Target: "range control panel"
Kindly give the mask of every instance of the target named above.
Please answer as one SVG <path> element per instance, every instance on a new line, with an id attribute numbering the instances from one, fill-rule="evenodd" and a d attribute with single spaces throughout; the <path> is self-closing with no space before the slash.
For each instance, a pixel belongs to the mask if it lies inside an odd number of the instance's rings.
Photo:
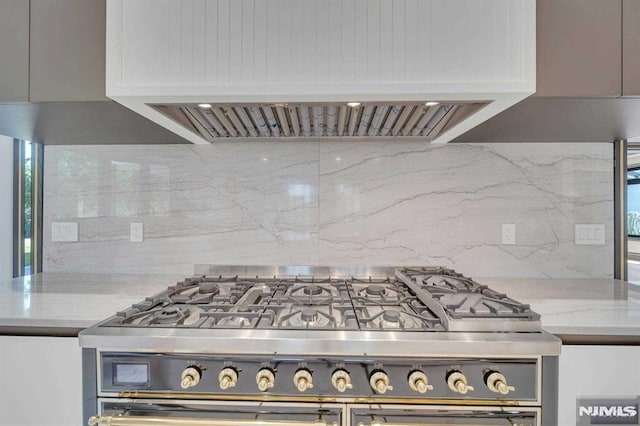
<path id="1" fill-rule="evenodd" d="M 100 356 L 101 395 L 125 392 L 155 392 L 257 396 L 272 395 L 298 397 L 377 398 L 409 398 L 537 401 L 539 378 L 538 359 L 379 359 L 373 358 L 347 359 L 282 357 L 220 358 L 216 356 L 103 352 Z"/>

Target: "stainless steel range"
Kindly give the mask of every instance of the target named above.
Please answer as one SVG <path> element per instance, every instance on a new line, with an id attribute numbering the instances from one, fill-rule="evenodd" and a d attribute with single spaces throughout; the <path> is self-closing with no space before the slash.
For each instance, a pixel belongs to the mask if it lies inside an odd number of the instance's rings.
<path id="1" fill-rule="evenodd" d="M 90 425 L 218 425 L 241 426 L 265 425 L 364 426 L 450 425 L 555 425 L 557 421 L 557 361 L 561 341 L 541 330 L 539 317 L 531 308 L 449 269 L 437 267 L 393 268 L 252 267 L 199 266 L 196 277 L 188 278 L 80 333 L 80 343 L 83 348 L 84 414 Z"/>

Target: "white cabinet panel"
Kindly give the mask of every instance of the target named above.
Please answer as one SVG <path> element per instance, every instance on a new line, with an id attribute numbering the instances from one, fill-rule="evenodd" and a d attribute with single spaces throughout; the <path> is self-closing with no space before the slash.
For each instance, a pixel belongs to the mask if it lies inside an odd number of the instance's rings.
<path id="1" fill-rule="evenodd" d="M 0 424 L 16 426 L 47 426 L 82 425 L 82 392 L 81 351 L 77 338 L 6 336 L 0 336 L 0 412 L 2 416 Z"/>
<path id="2" fill-rule="evenodd" d="M 622 13 L 622 0 L 537 0 L 537 73 L 538 83 L 536 96 L 547 97 L 616 97 L 622 94 L 622 75 L 627 76 L 627 69 L 622 72 L 623 60 L 623 49 L 631 45 L 630 40 L 622 41 L 623 33 L 627 33 L 623 20 L 631 19 L 633 28 L 637 28 L 637 18 L 627 9 Z M 630 3 L 639 3 L 634 0 Z"/>
<path id="3" fill-rule="evenodd" d="M 27 102 L 29 97 L 29 29 L 29 0 L 0 0 L 0 102 Z"/>
<path id="4" fill-rule="evenodd" d="M 640 395 L 640 347 L 628 346 L 563 346 L 559 366 L 560 377 L 559 386 L 559 425 L 576 425 L 576 399 L 582 397 L 619 397 L 634 398 Z"/>
<path id="5" fill-rule="evenodd" d="M 27 74 L 29 78 L 29 102 L 93 101 L 106 101 L 105 94 L 105 0 L 30 0 L 29 66 Z"/>
<path id="6" fill-rule="evenodd" d="M 534 50 L 532 42 L 534 2 L 530 0 L 484 0 L 478 3 L 462 0 L 184 0 L 180 3 L 167 0 L 145 0 L 131 1 L 113 0 L 109 6 L 119 17 L 122 36 L 121 69 L 121 85 L 207 85 L 302 84 L 405 83 L 428 82 L 434 83 L 504 81 L 523 82 L 531 78 Z"/>

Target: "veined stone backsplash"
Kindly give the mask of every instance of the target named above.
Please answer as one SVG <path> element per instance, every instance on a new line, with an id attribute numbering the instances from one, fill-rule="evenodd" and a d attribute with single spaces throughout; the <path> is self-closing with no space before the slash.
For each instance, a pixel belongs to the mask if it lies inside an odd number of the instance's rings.
<path id="1" fill-rule="evenodd" d="M 140 272 L 192 274 L 194 264 L 383 266 L 436 264 L 448 266 L 472 276 L 521 277 L 612 277 L 613 265 L 613 150 L 609 143 L 539 144 L 451 144 L 440 146 L 410 142 L 328 142 L 234 143 L 206 146 L 184 145 L 160 146 L 47 146 L 45 152 L 44 234 L 44 270 L 51 272 Z M 605 246 L 575 246 L 574 223 L 605 223 L 606 239 Z M 51 222 L 78 221 L 80 242 L 51 243 Z M 516 245 L 501 245 L 502 223 L 516 223 Z M 129 223 L 144 222 L 144 243 L 129 243 Z"/>

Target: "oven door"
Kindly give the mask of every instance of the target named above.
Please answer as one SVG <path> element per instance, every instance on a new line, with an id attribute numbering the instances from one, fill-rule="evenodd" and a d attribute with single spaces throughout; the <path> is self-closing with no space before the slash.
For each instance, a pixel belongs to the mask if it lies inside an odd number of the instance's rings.
<path id="1" fill-rule="evenodd" d="M 493 426 L 540 426 L 539 420 L 540 416 L 539 409 L 532 407 L 494 407 L 472 406 L 416 406 L 412 407 L 406 406 L 382 405 L 350 405 L 349 408 L 351 425 L 364 426 Z"/>
<path id="2" fill-rule="evenodd" d="M 333 404 L 291 403 L 242 402 L 165 400 L 138 400 L 109 398 L 99 400 L 100 413 L 90 419 L 89 424 L 104 426 L 144 426 L 148 425 L 203 426 L 276 426 L 280 425 L 293 426 L 342 426 L 344 405 Z"/>

